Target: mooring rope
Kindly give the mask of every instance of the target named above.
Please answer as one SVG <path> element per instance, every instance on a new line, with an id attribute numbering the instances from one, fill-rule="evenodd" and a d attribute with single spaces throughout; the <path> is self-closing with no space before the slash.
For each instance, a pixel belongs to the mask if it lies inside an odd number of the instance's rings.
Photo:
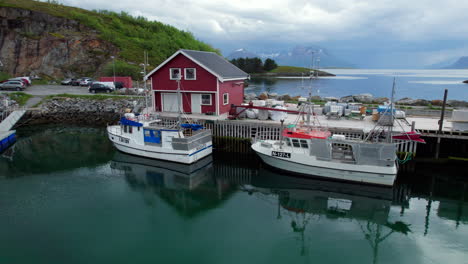
<path id="1" fill-rule="evenodd" d="M 405 152 L 405 155 L 403 159 L 400 159 L 397 155 L 397 160 L 399 164 L 404 164 L 411 160 L 413 156 L 413 153 L 411 152 Z"/>

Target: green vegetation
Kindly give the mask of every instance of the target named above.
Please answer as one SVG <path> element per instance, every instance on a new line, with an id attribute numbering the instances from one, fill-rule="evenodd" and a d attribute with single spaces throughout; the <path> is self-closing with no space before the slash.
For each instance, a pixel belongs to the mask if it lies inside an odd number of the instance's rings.
<path id="1" fill-rule="evenodd" d="M 143 75 L 141 73 L 142 69 L 138 66 L 136 65 L 132 65 L 120 60 L 115 60 L 115 66 L 112 62 L 107 64 L 104 68 L 104 74 L 107 76 L 113 76 L 114 74 L 114 66 L 115 68 L 115 75 L 118 76 L 131 76 L 133 80 L 138 80 L 142 79 Z"/>
<path id="2" fill-rule="evenodd" d="M 128 96 L 120 95 L 122 96 L 104 95 L 83 95 L 63 94 L 58 94 L 56 95 L 50 95 L 45 97 L 46 101 L 48 99 L 57 99 L 76 98 L 94 100 L 103 100 L 110 99 L 114 100 L 133 99 L 138 99 L 142 97 L 134 96 Z"/>
<path id="3" fill-rule="evenodd" d="M 32 85 L 45 85 L 49 84 L 49 81 L 45 79 L 41 79 L 39 80 L 32 80 Z"/>
<path id="4" fill-rule="evenodd" d="M 270 71 L 272 73 L 305 73 L 309 74 L 311 70 L 307 68 L 302 67 L 286 66 L 278 66 L 278 67 Z"/>
<path id="5" fill-rule="evenodd" d="M 12 77 L 8 74 L 3 72 L 0 72 L 0 81 L 3 81 L 8 79 Z"/>
<path id="6" fill-rule="evenodd" d="M 119 58 L 122 64 L 132 65 L 137 68 L 139 63 L 143 61 L 143 50 L 148 51 L 149 61 L 154 67 L 162 62 L 176 51 L 183 48 L 196 50 L 220 52 L 209 45 L 196 39 L 190 32 L 182 31 L 174 27 L 155 21 L 148 21 L 144 16 L 134 17 L 124 12 L 119 13 L 103 10 L 95 10 L 91 11 L 73 7 L 65 6 L 55 1 L 43 2 L 31 0 L 0 0 L 0 7 L 11 7 L 24 9 L 46 13 L 55 16 L 76 20 L 92 29 L 97 31 L 101 39 L 108 41 L 116 46 L 120 50 L 119 54 L 113 54 Z M 50 34 L 59 38 L 63 37 L 62 33 L 52 32 Z"/>
<path id="7" fill-rule="evenodd" d="M 230 62 L 242 70 L 247 73 L 263 73 L 271 70 L 277 67 L 278 67 L 275 61 L 271 59 L 266 59 L 264 64 L 261 59 L 256 57 L 257 58 L 244 58 L 232 59 Z"/>
<path id="8" fill-rule="evenodd" d="M 9 98 L 15 101 L 21 106 L 25 105 L 28 100 L 33 96 L 22 92 L 16 92 L 8 94 Z"/>

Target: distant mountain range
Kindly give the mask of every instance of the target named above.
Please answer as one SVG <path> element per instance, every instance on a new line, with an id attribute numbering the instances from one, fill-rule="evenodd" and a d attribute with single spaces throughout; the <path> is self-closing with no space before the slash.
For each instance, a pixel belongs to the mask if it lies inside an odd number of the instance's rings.
<path id="1" fill-rule="evenodd" d="M 448 69 L 468 69 L 468 56 L 465 56 L 461 57 L 454 63 L 446 67 L 443 68 Z"/>
<path id="2" fill-rule="evenodd" d="M 447 60 L 434 64 L 431 65 L 426 68 L 431 69 L 468 69 L 468 56 L 463 56 L 463 57 L 452 59 Z"/>
<path id="3" fill-rule="evenodd" d="M 280 50 L 263 50 L 252 52 L 242 48 L 234 51 L 227 56 L 228 60 L 239 58 L 249 58 L 258 57 L 264 60 L 268 58 L 275 60 L 278 65 L 303 67 L 310 68 L 351 68 L 356 66 L 341 60 L 332 55 L 330 52 L 323 48 L 316 46 L 296 46 L 290 49 Z"/>

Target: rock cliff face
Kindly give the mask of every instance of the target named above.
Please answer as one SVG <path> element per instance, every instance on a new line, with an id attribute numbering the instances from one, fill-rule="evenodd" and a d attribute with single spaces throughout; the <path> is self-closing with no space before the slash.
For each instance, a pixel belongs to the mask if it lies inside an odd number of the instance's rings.
<path id="1" fill-rule="evenodd" d="M 103 65 L 109 61 L 111 55 L 117 53 L 118 49 L 111 44 L 98 38 L 98 33 L 82 25 L 76 21 L 49 15 L 44 13 L 15 8 L 0 7 L 0 56 L 3 66 L 0 70 L 8 73 L 13 76 L 36 75 L 50 76 L 56 78 L 68 76 L 93 75 L 101 70 Z"/>

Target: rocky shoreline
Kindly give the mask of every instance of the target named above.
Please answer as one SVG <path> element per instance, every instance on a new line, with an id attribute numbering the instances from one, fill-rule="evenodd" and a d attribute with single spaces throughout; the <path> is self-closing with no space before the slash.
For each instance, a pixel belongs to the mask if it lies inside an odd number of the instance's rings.
<path id="1" fill-rule="evenodd" d="M 344 102 L 348 103 L 352 102 L 368 104 L 382 104 L 391 100 L 386 97 L 375 97 L 371 94 L 365 93 L 366 94 L 361 94 L 344 96 L 339 98 L 335 97 L 328 97 L 312 96 L 311 99 L 313 101 L 333 101 Z M 286 101 L 297 101 L 302 96 L 292 96 L 288 94 L 280 95 L 276 93 L 271 93 L 263 92 L 258 95 L 254 93 L 248 93 L 244 95 L 244 101 L 257 100 L 261 100 L 272 99 Z M 437 100 L 415 99 L 410 98 L 406 97 L 398 100 L 395 103 L 399 105 L 407 106 L 436 107 L 442 106 L 443 102 L 442 100 Z M 468 102 L 460 100 L 447 100 L 447 106 L 452 107 L 459 107 L 463 108 L 468 107 Z"/>
<path id="2" fill-rule="evenodd" d="M 127 109 L 134 112 L 139 112 L 144 106 L 144 98 L 139 98 L 119 97 L 104 99 L 81 98 L 55 97 L 54 98 L 45 100 L 39 107 L 33 110 L 29 110 L 23 117 L 17 125 L 59 124 L 67 124 L 93 126 L 104 126 L 108 124 L 115 123 Z M 439 100 L 431 100 L 404 98 L 397 101 L 397 105 L 406 106 L 405 111 L 414 111 L 435 112 L 429 115 L 437 115 L 441 109 L 427 106 L 439 106 L 443 103 Z M 390 99 L 383 97 L 376 98 L 369 94 L 360 94 L 341 97 L 342 98 L 312 96 L 314 102 L 320 101 L 324 102 L 327 101 L 356 102 L 373 105 L 382 104 Z M 272 99 L 290 102 L 299 101 L 300 96 L 291 97 L 289 94 L 280 95 L 273 93 L 267 93 L 265 92 L 258 95 L 251 93 L 246 94 L 244 98 L 246 103 L 252 100 L 261 100 Z M 461 108 L 468 107 L 468 101 L 450 100 L 447 103 L 449 107 L 454 107 Z M 4 96 L 0 108 L 0 112 L 4 112 L 6 106 L 17 106 L 16 102 Z"/>
<path id="3" fill-rule="evenodd" d="M 19 123 L 23 125 L 52 124 L 68 124 L 94 126 L 105 126 L 105 125 L 117 122 L 126 109 L 130 109 L 132 111 L 137 111 L 143 107 L 144 102 L 141 100 L 117 98 L 99 100 L 76 98 L 57 97 L 46 101 L 37 109 L 28 111 Z"/>

